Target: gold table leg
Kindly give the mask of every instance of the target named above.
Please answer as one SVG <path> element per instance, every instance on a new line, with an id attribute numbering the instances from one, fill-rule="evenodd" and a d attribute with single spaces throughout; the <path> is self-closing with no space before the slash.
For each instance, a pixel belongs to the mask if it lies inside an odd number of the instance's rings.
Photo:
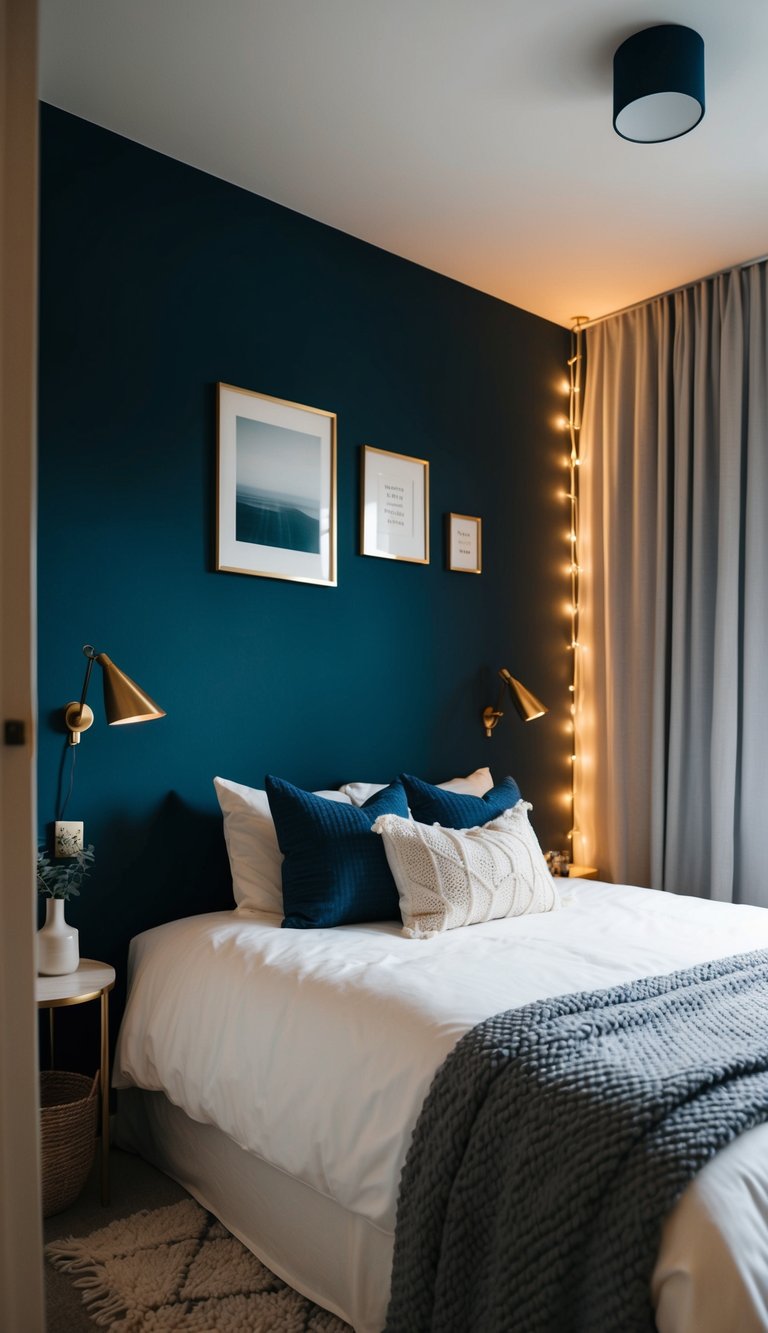
<path id="1" fill-rule="evenodd" d="M 101 1124 L 101 1204 L 106 1205 L 109 1201 L 109 1047 L 108 1014 L 109 992 L 104 990 L 101 995 L 101 1033 L 100 1086 L 102 1115 Z"/>

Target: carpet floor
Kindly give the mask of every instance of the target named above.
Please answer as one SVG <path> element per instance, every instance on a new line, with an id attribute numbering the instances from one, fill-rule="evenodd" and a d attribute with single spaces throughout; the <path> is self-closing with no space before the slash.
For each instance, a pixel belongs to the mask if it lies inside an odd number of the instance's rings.
<path id="1" fill-rule="evenodd" d="M 84 1192 L 70 1209 L 45 1221 L 48 1333 L 94 1333 L 97 1326 L 133 1333 L 295 1333 L 350 1333 L 349 1326 L 292 1290 L 265 1267 L 173 1181 L 135 1157 L 115 1150 L 110 1154 L 112 1203 L 103 1209 L 98 1199 L 98 1172 L 95 1167 Z"/>

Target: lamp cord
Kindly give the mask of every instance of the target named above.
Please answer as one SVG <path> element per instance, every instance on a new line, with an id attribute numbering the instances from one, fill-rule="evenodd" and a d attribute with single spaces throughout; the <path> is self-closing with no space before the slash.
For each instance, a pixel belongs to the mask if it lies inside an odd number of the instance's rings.
<path id="1" fill-rule="evenodd" d="M 63 764 L 66 760 L 66 754 L 68 750 L 71 754 L 71 761 L 69 782 L 66 796 L 61 807 L 58 819 L 63 821 L 68 804 L 73 791 L 74 784 L 77 753 L 77 747 L 67 744 L 62 765 L 62 774 L 63 772 Z"/>

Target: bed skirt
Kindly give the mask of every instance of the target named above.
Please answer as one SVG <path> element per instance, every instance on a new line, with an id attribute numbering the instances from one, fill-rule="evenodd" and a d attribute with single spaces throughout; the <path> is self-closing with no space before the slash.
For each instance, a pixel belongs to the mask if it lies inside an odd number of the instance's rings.
<path id="1" fill-rule="evenodd" d="M 243 1149 L 216 1127 L 195 1122 L 160 1093 L 130 1089 L 119 1092 L 114 1138 L 115 1145 L 140 1156 L 177 1181 L 277 1275 L 308 1298 L 347 1321 L 357 1333 L 382 1333 L 389 1292 L 394 1236 Z"/>

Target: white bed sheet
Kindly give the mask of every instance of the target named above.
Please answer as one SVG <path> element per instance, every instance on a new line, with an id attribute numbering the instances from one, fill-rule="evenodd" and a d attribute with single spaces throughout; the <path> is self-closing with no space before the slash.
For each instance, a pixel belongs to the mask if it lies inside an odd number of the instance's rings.
<path id="1" fill-rule="evenodd" d="M 130 993 L 115 1060 L 115 1085 L 161 1091 L 194 1120 L 219 1127 L 235 1143 L 388 1233 L 394 1226 L 398 1179 L 413 1126 L 435 1070 L 465 1031 L 491 1014 L 529 1001 L 570 991 L 597 988 L 768 945 L 768 911 L 577 880 L 565 885 L 563 911 L 472 926 L 424 941 L 405 939 L 394 925 L 357 926 L 306 932 L 280 930 L 279 917 L 235 911 L 177 921 L 147 932 L 132 943 Z M 738 1215 L 719 1221 L 733 1184 L 733 1173 L 707 1167 L 671 1216 L 653 1282 L 661 1331 L 706 1328 L 682 1319 L 692 1302 L 692 1276 L 703 1216 L 718 1229 L 717 1243 L 733 1256 L 741 1331 L 766 1328 L 768 1272 L 759 1273 L 768 1221 L 768 1135 L 756 1129 L 727 1151 L 739 1158 L 744 1184 Z M 725 1333 L 730 1326 L 711 1322 L 712 1333 Z M 711 1194 L 702 1202 L 700 1181 Z"/>

